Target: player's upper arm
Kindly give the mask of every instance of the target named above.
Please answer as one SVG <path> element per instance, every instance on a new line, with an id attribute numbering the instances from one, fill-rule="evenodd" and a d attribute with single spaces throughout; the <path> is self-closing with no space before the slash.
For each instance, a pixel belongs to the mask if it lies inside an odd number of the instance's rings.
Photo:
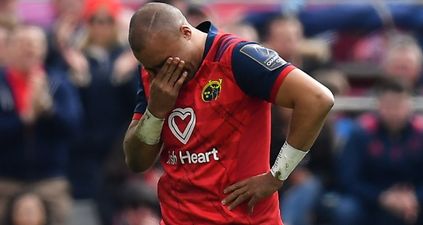
<path id="1" fill-rule="evenodd" d="M 333 101 L 334 101 L 332 93 L 327 88 L 305 73 L 299 69 L 293 69 L 285 79 L 278 89 L 276 93 L 275 102 L 278 105 L 293 108 L 295 104 L 300 102 L 303 103 L 313 105 L 316 107 L 327 105 L 333 105 Z"/>
<path id="2" fill-rule="evenodd" d="M 333 103 L 333 96 L 328 89 L 299 69 L 290 64 L 285 61 L 273 50 L 266 48 L 255 43 L 244 42 L 239 44 L 234 48 L 232 58 L 232 67 L 236 81 L 241 88 L 246 94 L 266 100 L 281 106 L 293 108 L 296 102 L 309 102 L 315 105 L 316 101 L 321 101 L 329 105 Z"/>
<path id="3" fill-rule="evenodd" d="M 295 67 L 285 61 L 273 50 L 264 47 L 256 43 L 248 42 L 240 42 L 234 49 L 232 55 L 232 68 L 236 81 L 239 86 L 247 95 L 259 98 L 271 102 L 275 102 L 276 93 L 279 89 L 279 87 L 288 73 L 294 69 Z"/>

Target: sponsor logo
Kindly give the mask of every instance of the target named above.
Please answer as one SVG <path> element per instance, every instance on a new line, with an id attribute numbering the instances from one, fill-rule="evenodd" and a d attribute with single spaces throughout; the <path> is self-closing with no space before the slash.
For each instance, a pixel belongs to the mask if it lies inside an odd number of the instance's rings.
<path id="1" fill-rule="evenodd" d="M 170 152 L 169 150 L 168 153 L 168 159 L 166 163 L 172 165 L 176 165 L 177 163 L 177 156 L 176 156 L 174 151 Z"/>
<path id="2" fill-rule="evenodd" d="M 194 112 L 192 108 L 188 107 L 189 108 L 177 108 L 173 110 L 168 119 L 168 125 L 172 133 L 181 143 L 186 144 L 189 140 L 193 132 L 196 122 L 196 117 Z M 189 117 L 189 122 L 188 120 L 187 125 L 182 131 L 176 122 L 176 118 L 180 118 L 184 123 Z"/>
<path id="3" fill-rule="evenodd" d="M 270 67 L 271 66 L 274 64 L 281 63 L 282 61 L 282 59 L 277 55 L 273 56 L 273 57 L 268 59 L 265 63 L 266 65 Z"/>
<path id="4" fill-rule="evenodd" d="M 218 79 L 220 80 L 210 80 L 205 86 L 202 91 L 202 100 L 205 102 L 209 102 L 217 99 L 221 91 L 222 87 L 222 79 Z"/>
<path id="5" fill-rule="evenodd" d="M 172 165 L 176 165 L 179 161 L 182 165 L 185 164 L 199 164 L 208 163 L 211 161 L 219 161 L 220 159 L 218 155 L 218 149 L 214 148 L 210 150 L 210 151 L 202 153 L 192 153 L 189 151 L 184 151 L 182 150 L 175 154 L 175 151 L 169 151 L 168 153 L 169 157 L 167 161 L 167 164 Z"/>

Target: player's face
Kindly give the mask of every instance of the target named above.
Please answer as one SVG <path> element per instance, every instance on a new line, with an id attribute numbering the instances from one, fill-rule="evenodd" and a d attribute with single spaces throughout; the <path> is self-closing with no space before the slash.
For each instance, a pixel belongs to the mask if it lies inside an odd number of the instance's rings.
<path id="1" fill-rule="evenodd" d="M 184 71 L 188 71 L 188 77 L 192 77 L 196 70 L 193 63 L 191 50 L 189 41 L 182 37 L 165 37 L 153 39 L 142 53 L 137 55 L 137 57 L 147 71 L 154 76 L 154 75 L 158 73 L 168 58 L 170 57 L 174 58 L 177 57 L 185 62 L 185 66 Z"/>
<path id="2" fill-rule="evenodd" d="M 383 94 L 379 97 L 379 103 L 378 107 L 381 118 L 387 128 L 392 132 L 396 132 L 403 128 L 407 121 L 412 110 L 410 100 L 408 95 L 404 93 L 387 92 Z"/>

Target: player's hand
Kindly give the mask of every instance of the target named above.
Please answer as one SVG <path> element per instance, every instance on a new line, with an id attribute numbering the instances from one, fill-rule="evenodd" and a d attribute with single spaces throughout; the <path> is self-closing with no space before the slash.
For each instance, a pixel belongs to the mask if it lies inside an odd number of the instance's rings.
<path id="1" fill-rule="evenodd" d="M 150 88 L 150 94 L 148 110 L 155 116 L 159 118 L 164 118 L 174 107 L 177 98 L 179 94 L 179 91 L 187 77 L 187 72 L 183 70 L 185 62 L 176 57 L 175 58 L 169 57 L 165 63 L 157 74 L 152 74 L 149 72 L 152 77 Z"/>
<path id="2" fill-rule="evenodd" d="M 276 179 L 270 172 L 263 174 L 257 175 L 234 184 L 228 187 L 224 190 L 224 194 L 229 194 L 222 202 L 222 204 L 227 205 L 230 211 L 231 210 L 248 200 L 248 204 L 249 214 L 253 213 L 253 209 L 256 203 L 265 198 L 271 195 L 279 189 L 282 185 L 283 181 Z"/>

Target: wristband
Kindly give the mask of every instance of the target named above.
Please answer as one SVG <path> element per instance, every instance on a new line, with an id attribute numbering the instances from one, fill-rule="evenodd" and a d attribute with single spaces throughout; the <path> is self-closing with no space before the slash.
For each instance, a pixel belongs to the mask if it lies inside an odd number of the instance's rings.
<path id="1" fill-rule="evenodd" d="M 135 131 L 135 134 L 139 139 L 142 142 L 149 145 L 154 145 L 159 143 L 160 141 L 161 133 L 164 122 L 164 119 L 160 119 L 151 114 L 147 108 L 146 110 L 139 122 Z"/>
<path id="2" fill-rule="evenodd" d="M 280 180 L 286 180 L 291 173 L 295 168 L 308 152 L 309 151 L 305 152 L 297 149 L 288 144 L 288 142 L 285 142 L 280 151 L 275 161 L 275 162 L 270 171 L 274 177 Z"/>

